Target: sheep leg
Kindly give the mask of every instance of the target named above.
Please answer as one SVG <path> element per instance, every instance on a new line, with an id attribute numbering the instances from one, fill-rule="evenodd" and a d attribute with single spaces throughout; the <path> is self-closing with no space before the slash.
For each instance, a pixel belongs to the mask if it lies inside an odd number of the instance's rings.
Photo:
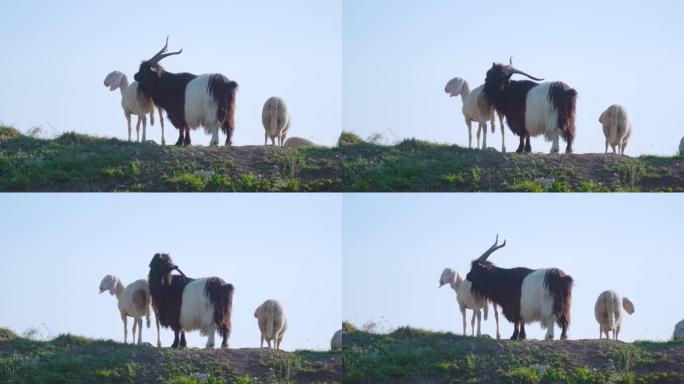
<path id="1" fill-rule="evenodd" d="M 478 125 L 476 133 L 477 139 L 477 149 L 480 149 L 480 138 L 482 127 L 480 123 L 478 121 Z"/>
<path id="2" fill-rule="evenodd" d="M 496 324 L 496 335 L 498 341 L 500 338 L 499 325 L 499 321 L 498 312 L 496 304 L 492 303 L 492 304 L 494 311 L 495 318 Z"/>
<path id="3" fill-rule="evenodd" d="M 158 107 L 157 109 L 158 111 L 161 128 L 162 137 L 161 138 L 162 146 L 166 145 L 165 144 L 164 127 L 164 121 L 162 113 L 162 109 Z"/>
<path id="4" fill-rule="evenodd" d="M 185 129 L 185 135 L 183 144 L 186 146 L 191 145 L 190 130 L 190 128 L 186 126 L 184 129 Z"/>
<path id="5" fill-rule="evenodd" d="M 603 337 L 603 329 L 601 325 L 599 325 L 599 339 L 601 340 Z"/>
<path id="6" fill-rule="evenodd" d="M 482 149 L 486 149 L 487 147 L 486 138 L 487 140 L 487 126 L 486 121 L 485 121 L 481 123 L 481 124 L 483 131 L 483 138 Z"/>
<path id="7" fill-rule="evenodd" d="M 271 340 L 269 339 L 265 340 L 267 341 L 268 348 L 270 349 L 272 348 L 271 345 Z"/>
<path id="8" fill-rule="evenodd" d="M 268 132 L 265 132 L 265 139 L 264 146 L 267 146 L 268 144 Z"/>
<path id="9" fill-rule="evenodd" d="M 157 347 L 160 348 L 161 348 L 160 331 L 160 324 L 158 315 L 155 314 L 156 321 L 157 337 Z"/>
<path id="10" fill-rule="evenodd" d="M 478 307 L 477 314 L 477 337 L 481 337 L 481 331 L 482 313 L 481 311 Z"/>
<path id="11" fill-rule="evenodd" d="M 619 334 L 621 330 L 621 324 L 618 324 L 615 330 L 614 331 L 614 340 L 618 341 Z"/>
<path id="12" fill-rule="evenodd" d="M 142 117 L 138 116 L 136 126 L 136 134 L 137 138 L 136 141 L 139 142 L 140 142 L 140 128 L 141 118 Z"/>
<path id="13" fill-rule="evenodd" d="M 472 311 L 471 324 L 471 336 L 474 337 L 475 335 L 475 323 L 476 317 L 478 310 L 473 309 Z"/>
<path id="14" fill-rule="evenodd" d="M 606 138 L 605 145 L 605 152 L 603 153 L 607 154 L 608 153 L 608 149 L 609 143 L 607 139 Z"/>
<path id="15" fill-rule="evenodd" d="M 143 321 L 141 316 L 139 319 L 138 317 L 138 345 L 141 345 L 142 343 L 142 335 Z"/>
<path id="16" fill-rule="evenodd" d="M 127 119 L 128 133 L 128 140 L 130 143 L 131 139 L 131 129 L 132 131 L 131 124 L 131 118 L 130 113 L 125 113 L 126 121 Z"/>
<path id="17" fill-rule="evenodd" d="M 121 318 L 123 322 L 124 332 L 124 344 L 128 343 L 127 342 L 127 332 L 128 334 L 127 325 L 127 318 L 126 314 L 122 313 L 121 314 Z"/>
<path id="18" fill-rule="evenodd" d="M 277 337 L 277 339 L 276 350 L 280 350 L 281 342 L 282 344 L 283 335 L 284 334 L 282 334 Z"/>
<path id="19" fill-rule="evenodd" d="M 132 344 L 136 344 L 136 329 L 138 325 L 138 320 L 135 316 L 133 319 L 132 334 Z"/>
<path id="20" fill-rule="evenodd" d="M 466 336 L 467 329 L 466 320 L 466 311 L 464 306 L 460 306 L 460 310 L 462 314 L 463 324 L 463 336 Z"/>
<path id="21" fill-rule="evenodd" d="M 262 334 L 261 333 L 260 348 L 263 348 L 264 339 L 264 335 Z"/>
<path id="22" fill-rule="evenodd" d="M 141 118 L 142 120 L 143 131 L 142 138 L 143 143 L 145 143 L 147 142 L 146 137 L 146 125 L 147 121 L 146 114 L 143 113 Z"/>
<path id="23" fill-rule="evenodd" d="M 466 123 L 468 128 L 468 132 L 469 148 L 472 149 L 472 124 L 471 120 L 467 119 L 466 118 Z"/>
<path id="24" fill-rule="evenodd" d="M 621 147 L 621 155 L 624 155 L 624 152 L 627 145 L 627 141 L 623 141 Z"/>

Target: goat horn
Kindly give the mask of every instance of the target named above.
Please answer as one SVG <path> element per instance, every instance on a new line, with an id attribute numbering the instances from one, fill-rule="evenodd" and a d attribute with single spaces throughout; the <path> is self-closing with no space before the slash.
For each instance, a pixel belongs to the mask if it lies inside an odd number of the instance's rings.
<path id="1" fill-rule="evenodd" d="M 541 78 L 537 78 L 526 73 L 515 68 L 511 67 L 510 68 L 509 73 L 514 74 L 520 74 L 525 76 L 531 79 L 538 81 L 542 81 L 545 79 Z"/>
<path id="2" fill-rule="evenodd" d="M 177 267 L 173 268 L 181 274 L 181 276 L 186 277 L 186 275 L 176 266 Z"/>
<path id="3" fill-rule="evenodd" d="M 486 261 L 487 258 L 495 251 L 505 246 L 506 244 L 506 240 L 500 245 L 498 245 L 498 233 L 494 244 L 477 259 L 477 261 L 482 262 Z"/>
<path id="4" fill-rule="evenodd" d="M 176 55 L 182 53 L 182 49 L 179 50 L 179 51 L 167 53 L 162 54 L 156 61 L 157 62 L 158 62 L 164 58 L 172 55 Z"/>
<path id="5" fill-rule="evenodd" d="M 169 36 L 167 35 L 166 41 L 164 47 L 158 52 L 150 59 L 148 61 L 152 63 L 154 63 L 160 60 L 160 56 L 167 50 L 168 46 L 168 42 Z"/>

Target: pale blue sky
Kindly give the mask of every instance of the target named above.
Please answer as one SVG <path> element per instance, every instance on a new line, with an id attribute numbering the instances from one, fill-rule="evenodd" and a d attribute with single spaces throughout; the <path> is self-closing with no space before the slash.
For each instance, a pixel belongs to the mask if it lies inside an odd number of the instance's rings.
<path id="1" fill-rule="evenodd" d="M 326 145 L 334 144 L 341 129 L 341 0 L 296 0 L 284 2 L 273 0 L 241 1 L 189 1 L 143 2 L 126 0 L 108 4 L 77 0 L 58 2 L 8 0 L 4 2 L 0 14 L 0 44 L 4 52 L 0 65 L 0 120 L 24 130 L 34 125 L 43 125 L 50 135 L 70 131 L 127 139 L 126 122 L 121 109 L 119 91 L 111 92 L 103 84 L 104 77 L 113 70 L 123 71 L 131 80 L 141 61 L 150 57 L 162 47 L 166 36 L 170 35 L 169 50 L 183 49 L 183 54 L 165 59 L 162 63 L 169 72 L 189 72 L 197 74 L 219 72 L 239 83 L 234 141 L 236 145 L 263 144 L 262 105 L 270 97 L 276 95 L 284 97 L 290 109 L 293 123 L 289 135 L 305 137 Z M 193 144 L 208 144 L 210 136 L 199 130 L 192 134 Z M 166 127 L 167 143 L 176 143 L 177 131 L 168 121 Z M 159 143 L 161 136 L 159 124 L 155 123 L 147 136 Z"/>
<path id="2" fill-rule="evenodd" d="M 411 137 L 467 146 L 467 130 L 461 110 L 461 98 L 448 98 L 444 91 L 445 82 L 456 76 L 466 79 L 473 88 L 482 84 L 492 62 L 506 62 L 512 54 L 515 66 L 537 77 L 564 81 L 578 91 L 576 152 L 604 152 L 604 137 L 597 117 L 611 104 L 624 104 L 635 126 L 626 154 L 675 154 L 684 129 L 677 118 L 684 80 L 679 74 L 684 60 L 684 25 L 681 21 L 684 5 L 681 1 L 601 1 L 550 2 L 541 0 L 472 2 L 443 0 L 414 1 L 410 0 L 344 0 L 343 45 L 344 99 L 343 128 L 365 137 L 375 132 L 382 133 L 390 141 Z M 548 153 L 551 145 L 540 137 L 532 140 L 533 150 Z M 507 150 L 517 149 L 518 139 L 506 128 Z M 488 137 L 488 145 L 501 149 L 499 129 Z"/>
<path id="3" fill-rule="evenodd" d="M 107 293 L 98 294 L 99 283 L 106 274 L 114 274 L 127 283 L 147 276 L 149 263 L 155 252 L 169 252 L 178 266 L 190 277 L 218 276 L 235 285 L 231 347 L 258 347 L 260 334 L 253 314 L 256 307 L 269 297 L 283 302 L 289 321 L 289 327 L 282 345 L 285 350 L 304 349 L 328 349 L 330 339 L 341 323 L 341 196 L 329 194 L 192 194 L 4 194 L 0 200 L 0 232 L 3 238 L 0 307 L 0 325 L 21 332 L 30 327 L 37 327 L 47 336 L 69 332 L 90 337 L 123 340 L 123 332 L 115 298 Z M 207 339 L 192 331 L 188 336 L 189 346 L 204 347 Z M 143 340 L 153 343 L 157 340 L 154 326 L 143 330 Z M 173 331 L 162 329 L 162 344 L 167 348 L 173 340 Z"/>
<path id="4" fill-rule="evenodd" d="M 448 285 L 438 289 L 439 276 L 445 267 L 455 269 L 464 278 L 470 268 L 470 262 L 491 246 L 497 233 L 508 245 L 492 255 L 489 260 L 503 268 L 522 266 L 533 268 L 559 267 L 574 278 L 572 318 L 569 334 L 570 339 L 598 338 L 598 328 L 593 311 L 595 300 L 603 290 L 613 289 L 634 301 L 636 312 L 624 319 L 621 340 L 650 339 L 665 340 L 670 338 L 675 324 L 684 318 L 684 305 L 676 297 L 684 288 L 680 273 L 683 267 L 681 230 L 682 196 L 657 194 L 604 194 L 596 195 L 574 194 L 378 194 L 368 195 L 348 194 L 343 197 L 344 264 L 343 281 L 343 318 L 360 326 L 368 321 L 379 322 L 387 330 L 406 325 L 461 334 L 462 325 L 454 291 Z M 545 333 L 537 323 L 526 328 L 529 338 L 543 339 Z M 514 327 L 501 316 L 500 326 L 502 337 L 510 337 Z M 495 336 L 495 322 L 491 311 L 491 319 L 483 324 L 483 332 Z"/>

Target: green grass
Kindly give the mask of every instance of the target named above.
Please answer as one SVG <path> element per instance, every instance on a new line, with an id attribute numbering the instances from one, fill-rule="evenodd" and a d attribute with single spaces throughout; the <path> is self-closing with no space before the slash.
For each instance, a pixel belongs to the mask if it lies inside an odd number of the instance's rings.
<path id="1" fill-rule="evenodd" d="M 448 333 L 404 327 L 387 334 L 377 334 L 360 331 L 350 324 L 344 336 L 345 346 L 343 353 L 343 382 L 348 383 L 422 382 L 521 383 L 634 383 L 651 382 L 655 379 L 679 380 L 684 378 L 684 370 L 665 353 L 659 351 L 669 348 L 678 348 L 680 357 L 684 351 L 684 345 L 680 342 L 637 342 L 630 344 L 617 342 L 592 340 L 580 341 L 499 341 L 486 337 L 478 338 L 458 336 Z"/>
<path id="2" fill-rule="evenodd" d="M 343 133 L 340 139 L 343 156 L 342 174 L 344 191 L 408 191 L 460 191 L 521 192 L 598 192 L 621 191 L 684 191 L 684 164 L 681 157 L 667 157 L 645 156 L 634 158 L 600 154 L 563 155 L 500 153 L 495 150 L 466 149 L 453 145 L 438 144 L 412 139 L 405 140 L 395 145 L 379 145 L 367 142 L 350 133 Z"/>
<path id="3" fill-rule="evenodd" d="M 132 143 L 110 138 L 101 138 L 74 133 L 66 133 L 54 139 L 48 140 L 21 135 L 15 128 L 0 126 L 0 191 L 180 191 L 184 192 L 251 191 L 339 191 L 341 187 L 338 149 L 321 147 L 294 149 L 257 146 L 225 148 L 159 146 L 154 144 Z"/>
<path id="4" fill-rule="evenodd" d="M 328 362 L 341 359 L 340 353 L 301 351 L 290 353 L 256 349 L 248 350 L 209 351 L 194 349 L 180 350 L 160 349 L 147 345 L 138 346 L 122 344 L 109 340 L 97 340 L 71 335 L 61 335 L 49 341 L 36 341 L 17 336 L 8 329 L 0 328 L 0 383 L 134 383 L 138 382 L 190 384 L 199 383 L 197 373 L 208 374 L 210 384 L 229 383 L 283 383 L 316 380 L 316 377 L 329 377 L 325 381 L 334 382 L 339 381 L 340 372 L 332 370 Z M 234 361 L 242 361 L 239 366 Z"/>

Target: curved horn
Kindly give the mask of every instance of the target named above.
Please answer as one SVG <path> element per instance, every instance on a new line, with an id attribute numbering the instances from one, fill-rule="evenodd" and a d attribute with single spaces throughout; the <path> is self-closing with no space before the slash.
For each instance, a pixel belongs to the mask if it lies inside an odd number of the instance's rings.
<path id="1" fill-rule="evenodd" d="M 160 56 L 167 50 L 168 46 L 168 41 L 169 37 L 167 34 L 166 41 L 164 47 L 151 58 L 147 61 L 151 62 L 155 62 L 158 61 Z"/>
<path id="2" fill-rule="evenodd" d="M 163 48 L 156 54 L 150 59 L 147 61 L 151 64 L 155 64 L 164 58 L 172 55 L 176 55 L 182 53 L 182 49 L 176 52 L 165 53 L 168 47 L 168 42 L 169 36 L 167 36 L 165 44 Z"/>
<path id="3" fill-rule="evenodd" d="M 477 259 L 478 262 L 483 262 L 495 251 L 505 246 L 506 244 L 506 240 L 500 245 L 498 245 L 498 233 L 494 244 Z"/>
<path id="4" fill-rule="evenodd" d="M 179 269 L 180 268 L 176 266 L 174 269 L 179 272 L 181 276 L 186 277 L 186 275 Z"/>
<path id="5" fill-rule="evenodd" d="M 542 81 L 545 79 L 541 78 L 537 78 L 526 73 L 515 68 L 511 67 L 510 66 L 509 73 L 512 74 L 520 74 L 525 76 L 531 79 L 538 81 Z"/>

